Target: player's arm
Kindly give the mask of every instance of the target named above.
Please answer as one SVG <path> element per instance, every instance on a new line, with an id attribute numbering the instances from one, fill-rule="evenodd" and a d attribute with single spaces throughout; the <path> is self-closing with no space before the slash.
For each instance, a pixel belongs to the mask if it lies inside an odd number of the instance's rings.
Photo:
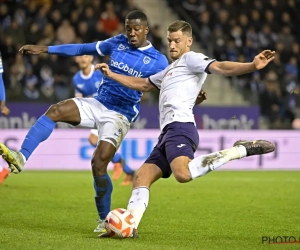
<path id="1" fill-rule="evenodd" d="M 132 89 L 144 92 L 148 92 L 155 88 L 155 86 L 150 82 L 148 78 L 141 78 L 129 76 L 122 75 L 115 73 L 110 70 L 108 65 L 105 63 L 99 63 L 101 64 L 96 64 L 94 70 L 101 70 L 102 74 L 110 78 L 115 81 L 116 81 L 125 86 L 131 89 Z"/>
<path id="2" fill-rule="evenodd" d="M 93 42 L 95 43 L 77 44 L 70 44 L 51 46 L 30 45 L 25 45 L 18 51 L 22 54 L 27 54 L 38 55 L 42 53 L 54 54 L 64 56 L 68 56 L 89 55 L 98 55 L 97 46 L 97 42 Z"/>
<path id="3" fill-rule="evenodd" d="M 98 55 L 102 56 L 109 55 L 111 52 L 113 47 L 117 45 L 119 40 L 118 40 L 120 36 L 116 36 L 105 40 L 92 43 L 76 44 L 69 44 L 53 46 L 26 45 L 25 45 L 18 51 L 22 54 L 28 54 L 37 55 L 43 53 L 54 54 L 64 56 L 69 56 L 92 55 Z"/>
<path id="4" fill-rule="evenodd" d="M 241 75 L 253 72 L 259 70 L 263 68 L 270 62 L 275 58 L 275 52 L 270 50 L 265 50 L 259 54 L 254 58 L 253 62 L 247 63 L 243 63 L 226 61 L 220 62 L 216 61 L 212 62 L 208 67 L 208 70 L 210 73 L 222 75 L 226 76 L 230 76 Z"/>
<path id="5" fill-rule="evenodd" d="M 2 75 L 2 73 L 0 73 L 0 110 L 3 115 L 7 116 L 10 112 L 10 111 L 7 107 L 5 101 L 6 97 L 5 99 L 5 89 L 3 80 Z"/>

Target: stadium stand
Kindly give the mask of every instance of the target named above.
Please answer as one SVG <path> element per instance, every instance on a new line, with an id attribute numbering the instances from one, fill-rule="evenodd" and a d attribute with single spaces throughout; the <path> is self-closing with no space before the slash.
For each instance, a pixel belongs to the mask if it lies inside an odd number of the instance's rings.
<path id="1" fill-rule="evenodd" d="M 246 61 L 251 61 L 254 56 L 260 51 L 264 49 L 276 50 L 276 59 L 264 71 L 239 77 L 232 78 L 232 85 L 236 87 L 243 92 L 244 98 L 252 104 L 259 104 L 261 108 L 261 114 L 276 127 L 288 128 L 293 120 L 299 116 L 300 101 L 298 96 L 300 75 L 299 73 L 300 61 L 300 51 L 299 47 L 300 37 L 300 31 L 297 27 L 296 23 L 300 23 L 299 16 L 299 7 L 294 0 L 283 1 L 271 0 L 257 1 L 247 0 L 168 0 L 169 6 L 177 12 L 181 18 L 189 21 L 198 31 L 193 33 L 207 54 L 219 60 Z"/>
<path id="2" fill-rule="evenodd" d="M 76 64 L 73 58 L 59 57 L 55 55 L 25 56 L 18 54 L 18 49 L 25 44 L 33 44 L 50 45 L 72 43 L 87 43 L 105 39 L 124 31 L 124 19 L 128 12 L 137 8 L 132 0 L 122 1 L 101 1 L 95 0 L 87 1 L 79 0 L 75 1 L 65 0 L 42 0 L 38 1 L 13 1 L 2 4 L 0 2 L 0 52 L 1 50 L 4 66 L 4 80 L 7 90 L 7 96 L 10 101 L 35 102 L 53 102 L 62 100 L 71 97 L 74 93 L 71 79 L 73 75 L 78 69 Z M 153 43 L 153 46 L 166 53 L 166 48 L 162 41 L 159 26 L 154 26 L 149 36 L 149 40 Z M 143 102 L 150 103 L 157 100 L 157 94 L 152 95 L 146 94 L 143 98 Z M 95 58 L 96 62 L 100 60 L 105 61 L 107 58 Z M 61 67 L 61 65 L 68 65 L 68 67 Z"/>
<path id="3" fill-rule="evenodd" d="M 193 27 L 195 36 L 207 54 L 219 60 L 250 61 L 256 53 L 267 48 L 277 51 L 276 59 L 264 71 L 230 79 L 232 86 L 242 92 L 245 99 L 253 105 L 260 105 L 262 116 L 277 128 L 289 128 L 296 118 L 300 118 L 299 81 L 300 50 L 299 46 L 300 38 L 300 32 L 295 23 L 300 22 L 295 0 L 282 1 L 272 0 L 256 1 L 246 0 L 166 0 L 180 18 L 189 21 Z M 85 43 L 104 39 L 124 31 L 124 18 L 129 11 L 137 8 L 133 0 L 102 1 L 94 0 L 44 0 L 28 1 L 6 1 L 0 5 L 0 44 L 4 65 L 4 80 L 7 90 L 8 99 L 13 101 L 46 102 L 53 102 L 68 98 L 73 95 L 71 77 L 78 69 L 72 58 L 58 57 L 54 55 L 44 55 L 37 57 L 21 56 L 17 50 L 24 44 L 41 44 L 45 45 L 71 43 Z M 151 29 L 150 40 L 157 49 L 167 54 L 167 50 L 162 38 L 160 27 L 156 25 Z M 157 94 L 147 94 L 143 96 L 143 103 L 152 103 L 157 101 Z M 96 61 L 105 60 L 107 58 L 96 58 Z M 69 65 L 63 68 L 59 65 Z"/>

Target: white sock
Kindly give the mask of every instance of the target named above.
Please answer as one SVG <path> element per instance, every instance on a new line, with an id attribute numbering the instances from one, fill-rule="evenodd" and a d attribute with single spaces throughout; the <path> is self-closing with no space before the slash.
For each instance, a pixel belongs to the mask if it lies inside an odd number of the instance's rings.
<path id="1" fill-rule="evenodd" d="M 132 190 L 132 194 L 130 198 L 128 203 L 127 210 L 134 216 L 135 222 L 135 228 L 137 229 L 143 215 L 148 205 L 149 199 L 149 192 L 150 192 L 149 188 L 144 186 L 140 186 Z"/>
<path id="2" fill-rule="evenodd" d="M 19 152 L 21 155 L 23 159 L 24 164 L 25 166 L 26 161 L 27 161 L 25 156 L 20 152 Z"/>
<path id="3" fill-rule="evenodd" d="M 4 167 L 0 165 L 0 172 L 2 172 L 4 168 Z"/>
<path id="4" fill-rule="evenodd" d="M 191 176 L 192 179 L 203 176 L 211 171 L 212 171 L 220 167 L 228 162 L 232 160 L 239 159 L 245 157 L 246 157 L 247 154 L 245 146 L 239 145 L 228 149 L 226 149 L 221 151 L 198 157 L 189 162 L 188 166 Z"/>

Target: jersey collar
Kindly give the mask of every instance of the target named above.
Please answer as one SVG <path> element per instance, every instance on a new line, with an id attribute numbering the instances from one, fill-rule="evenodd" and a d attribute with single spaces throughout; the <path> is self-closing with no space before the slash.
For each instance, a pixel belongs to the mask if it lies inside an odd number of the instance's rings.
<path id="1" fill-rule="evenodd" d="M 82 79 L 90 79 L 92 77 L 94 70 L 94 65 L 92 65 L 90 73 L 86 76 L 87 75 L 83 75 L 82 69 L 80 72 L 80 75 Z"/>
<path id="2" fill-rule="evenodd" d="M 140 51 L 146 50 L 152 47 L 152 46 L 151 42 L 147 40 L 148 45 L 147 46 L 138 48 L 138 50 L 142 50 Z"/>

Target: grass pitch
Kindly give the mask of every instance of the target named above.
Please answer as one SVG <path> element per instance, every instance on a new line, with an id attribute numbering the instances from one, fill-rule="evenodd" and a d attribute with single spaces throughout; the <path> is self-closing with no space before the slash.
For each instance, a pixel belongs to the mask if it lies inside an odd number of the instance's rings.
<path id="1" fill-rule="evenodd" d="M 144 250 L 157 249 L 169 250 L 174 249 L 230 250 L 239 249 L 300 249 L 300 244 L 284 244 L 278 245 L 262 244 L 262 236 L 293 236 L 300 237 L 300 172 L 214 172 L 187 184 L 179 184 L 172 178 L 158 181 L 151 189 L 149 206 L 139 227 L 140 238 L 120 240 L 112 239 L 98 239 L 93 231 L 96 226 L 96 211 L 94 205 L 93 181 L 90 172 L 25 172 L 18 175 L 11 175 L 0 187 L 0 250 L 33 250 L 37 249 L 50 250 L 70 249 L 77 250 L 107 249 L 130 250 L 140 249 Z M 120 207 L 125 208 L 131 192 L 131 187 L 120 187 L 120 181 L 114 183 L 113 201 L 112 208 Z"/>

